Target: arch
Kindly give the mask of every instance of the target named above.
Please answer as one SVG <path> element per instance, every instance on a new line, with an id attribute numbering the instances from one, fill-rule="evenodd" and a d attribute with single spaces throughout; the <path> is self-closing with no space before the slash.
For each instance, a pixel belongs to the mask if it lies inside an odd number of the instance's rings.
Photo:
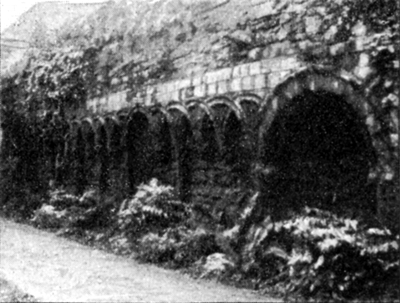
<path id="1" fill-rule="evenodd" d="M 153 115 L 159 112 L 160 113 L 165 117 L 166 121 L 170 124 L 172 123 L 172 117 L 170 113 L 168 112 L 167 108 L 163 106 L 160 104 L 155 104 L 149 108 L 150 113 Z"/>
<path id="2" fill-rule="evenodd" d="M 185 105 L 188 110 L 189 114 L 193 117 L 191 117 L 192 123 L 195 122 L 193 118 L 195 118 L 191 115 L 190 110 L 192 110 L 196 108 L 196 107 L 201 109 L 202 110 L 209 116 L 211 120 L 213 120 L 213 116 L 212 111 L 208 104 L 201 100 L 197 99 L 193 99 L 185 102 Z"/>
<path id="3" fill-rule="evenodd" d="M 174 119 L 174 131 L 175 145 L 177 152 L 177 177 L 179 194 L 182 201 L 189 202 L 191 194 L 192 180 L 193 176 L 193 161 L 194 157 L 193 150 L 193 143 L 194 137 L 191 123 L 189 119 L 186 115 L 182 114 Z"/>
<path id="4" fill-rule="evenodd" d="M 100 166 L 98 174 L 98 181 L 100 192 L 104 192 L 108 187 L 109 163 L 108 132 L 107 134 L 106 122 L 103 117 L 99 116 L 94 119 L 94 122 L 96 126 L 96 147 L 97 159 Z"/>
<path id="5" fill-rule="evenodd" d="M 205 102 L 212 108 L 219 105 L 224 105 L 230 109 L 237 116 L 238 120 L 240 120 L 244 118 L 244 114 L 240 106 L 239 108 L 235 102 L 234 102 L 229 98 L 225 96 L 215 96 L 217 97 L 212 97 L 206 100 Z"/>
<path id="6" fill-rule="evenodd" d="M 113 114 L 105 116 L 105 126 L 107 130 L 108 136 L 108 145 L 111 161 L 112 166 L 118 165 L 122 157 L 123 130 L 123 124 L 118 115 Z"/>
<path id="7" fill-rule="evenodd" d="M 338 203 L 346 200 L 346 208 L 361 195 L 366 186 L 369 170 L 374 164 L 374 151 L 365 121 L 369 109 L 364 104 L 358 84 L 347 78 L 343 78 L 341 73 L 321 68 L 310 68 L 299 72 L 287 79 L 276 87 L 262 110 L 263 122 L 260 132 L 260 160 L 265 165 L 271 165 L 273 173 L 263 177 L 264 188 L 262 192 L 269 197 L 264 198 L 273 201 L 279 201 L 280 205 L 270 202 L 271 207 L 282 210 L 295 205 L 299 206 L 299 199 L 301 203 L 319 207 L 328 207 L 337 210 Z M 265 190 L 269 187 L 275 190 Z"/>
<path id="8" fill-rule="evenodd" d="M 147 138 L 150 121 L 148 112 L 141 106 L 135 106 L 129 113 L 126 125 L 125 133 L 124 135 L 125 149 L 127 153 L 127 159 L 128 179 L 130 190 L 134 191 L 136 186 L 147 181 L 149 167 L 147 159 Z"/>
<path id="9" fill-rule="evenodd" d="M 186 104 L 191 120 L 193 131 L 195 148 L 194 146 L 194 152 L 198 154 L 197 156 L 207 163 L 214 163 L 219 160 L 222 150 L 222 142 L 221 137 L 218 131 L 218 126 L 215 120 L 213 111 L 208 104 L 200 100 L 189 100 Z"/>
<path id="10" fill-rule="evenodd" d="M 245 124 L 245 130 L 248 138 L 247 142 L 250 146 L 250 151 L 249 149 L 251 159 L 256 159 L 257 155 L 259 139 L 259 130 L 262 119 L 263 100 L 258 95 L 254 94 L 247 93 L 245 94 L 241 94 L 235 97 L 234 101 L 237 106 L 243 111 L 246 123 Z"/>
<path id="11" fill-rule="evenodd" d="M 354 109 L 357 114 L 358 123 L 366 125 L 368 130 L 366 133 L 364 128 L 362 129 L 363 135 L 366 142 L 370 141 L 370 135 L 372 131 L 371 127 L 366 121 L 369 109 L 367 103 L 363 101 L 364 97 L 360 87 L 355 79 L 349 75 L 341 71 L 334 71 L 330 68 L 318 67 L 313 66 L 300 71 L 289 77 L 285 81 L 281 83 L 274 89 L 272 94 L 268 97 L 264 105 L 260 110 L 260 114 L 262 119 L 259 136 L 259 148 L 263 150 L 263 138 L 268 131 L 280 110 L 295 97 L 301 95 L 304 91 L 319 92 L 323 91 L 343 97 L 346 102 Z M 374 161 L 374 152 L 371 144 L 369 151 L 372 163 Z"/>
<path id="12" fill-rule="evenodd" d="M 170 167 L 174 160 L 177 160 L 177 148 L 176 150 L 174 135 L 172 129 L 173 116 L 166 110 L 167 109 L 159 104 L 150 107 L 149 111 L 152 115 L 152 119 L 150 127 L 150 136 L 149 140 L 151 144 L 149 151 L 149 161 L 151 165 L 152 176 L 155 177 L 166 184 L 173 184 L 174 179 L 171 175 L 172 173 Z"/>
<path id="13" fill-rule="evenodd" d="M 78 194 L 82 194 L 87 183 L 87 177 L 85 169 L 85 140 L 82 128 L 82 124 L 78 121 L 73 121 L 72 124 L 74 127 L 74 134 L 72 144 L 71 157 L 72 163 L 70 164 L 75 187 Z"/>
<path id="14" fill-rule="evenodd" d="M 95 182 L 96 178 L 96 164 L 97 160 L 96 135 L 96 127 L 93 118 L 89 117 L 86 117 L 81 120 L 81 124 L 82 134 L 84 139 L 85 149 L 85 163 L 84 161 L 86 179 L 90 183 Z"/>
<path id="15" fill-rule="evenodd" d="M 255 94 L 245 93 L 247 94 L 240 94 L 236 96 L 233 100 L 237 107 L 241 108 L 244 113 L 246 114 L 245 108 L 243 107 L 243 103 L 246 102 L 250 103 L 254 105 L 258 108 L 261 108 L 262 104 L 262 98 Z"/>
<path id="16" fill-rule="evenodd" d="M 167 104 L 166 109 L 171 115 L 173 111 L 174 112 L 178 112 L 186 117 L 190 122 L 190 116 L 188 111 L 186 107 L 180 103 L 175 101 Z"/>
<path id="17" fill-rule="evenodd" d="M 121 167 L 124 162 L 125 158 L 124 149 L 124 128 L 125 126 L 123 122 L 117 114 L 113 113 L 105 116 L 105 123 L 108 134 L 109 165 L 108 166 L 109 172 L 108 181 L 107 186 L 108 186 L 118 191 L 124 191 L 126 187 L 126 175 L 124 174 L 125 168 Z"/>
<path id="18" fill-rule="evenodd" d="M 151 120 L 151 116 L 149 111 L 148 108 L 140 104 L 137 104 L 129 110 L 128 115 L 128 119 L 131 119 L 133 115 L 140 113 L 146 117 L 149 122 Z"/>
<path id="19" fill-rule="evenodd" d="M 244 120 L 244 114 L 241 109 L 237 107 L 235 103 L 226 96 L 219 96 L 208 99 L 207 103 L 212 108 L 214 117 L 214 124 L 217 125 L 219 138 L 221 141 L 223 158 L 229 166 L 236 166 L 240 161 L 239 157 L 240 151 L 240 147 L 245 145 L 245 141 Z"/>

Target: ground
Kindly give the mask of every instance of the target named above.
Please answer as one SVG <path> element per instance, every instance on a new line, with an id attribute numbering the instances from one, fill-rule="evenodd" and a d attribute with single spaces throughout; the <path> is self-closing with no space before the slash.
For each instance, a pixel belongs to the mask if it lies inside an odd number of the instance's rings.
<path id="1" fill-rule="evenodd" d="M 27 301 L 29 298 L 23 294 L 30 294 L 39 301 L 64 302 L 98 302 L 102 301 L 113 302 L 119 301 L 140 302 L 158 301 L 181 302 L 229 302 L 276 302 L 276 299 L 260 295 L 250 290 L 233 288 L 211 281 L 195 280 L 178 272 L 167 270 L 148 264 L 140 264 L 132 259 L 111 254 L 58 237 L 54 234 L 36 229 L 30 226 L 19 224 L 0 218 L 1 245 L 0 256 L 0 276 L 12 284 L 1 282 L 1 291 L 8 290 L 12 292 L 14 283 L 22 292 L 17 291 L 19 297 L 15 301 Z"/>

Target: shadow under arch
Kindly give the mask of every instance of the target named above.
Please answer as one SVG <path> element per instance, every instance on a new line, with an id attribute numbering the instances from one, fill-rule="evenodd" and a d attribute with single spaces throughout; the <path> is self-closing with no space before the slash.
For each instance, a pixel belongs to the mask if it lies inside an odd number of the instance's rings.
<path id="1" fill-rule="evenodd" d="M 222 153 L 224 162 L 230 167 L 233 177 L 232 181 L 236 182 L 237 178 L 248 181 L 249 180 L 248 176 L 251 160 L 248 156 L 250 151 L 249 138 L 246 130 L 245 115 L 241 108 L 230 99 L 224 96 L 219 96 L 209 99 L 207 102 L 213 111 L 215 124 L 217 125 L 220 138 L 222 145 Z"/>
<path id="2" fill-rule="evenodd" d="M 106 121 L 103 117 L 99 116 L 94 119 L 94 122 L 96 130 L 96 147 L 97 161 L 99 166 L 98 177 L 98 183 L 100 192 L 105 192 L 108 187 L 109 170 L 110 162 L 110 155 L 108 141 L 109 143 L 109 134 L 107 131 L 107 126 Z"/>
<path id="3" fill-rule="evenodd" d="M 131 192 L 135 191 L 136 186 L 147 181 L 148 175 L 147 150 L 147 136 L 150 123 L 149 118 L 149 113 L 140 107 L 136 107 L 129 111 L 124 138 L 125 148 L 127 155 L 126 159 L 129 188 Z"/>
<path id="4" fill-rule="evenodd" d="M 116 189 L 120 192 L 124 192 L 125 186 L 124 178 L 124 174 L 120 173 L 125 169 L 121 167 L 124 162 L 124 149 L 123 145 L 124 131 L 125 126 L 122 120 L 128 118 L 121 113 L 122 118 L 117 113 L 107 114 L 104 118 L 108 137 L 109 163 L 108 170 L 109 168 L 109 174 L 108 183 L 109 187 Z"/>
<path id="5" fill-rule="evenodd" d="M 170 167 L 177 157 L 177 151 L 174 145 L 175 140 L 172 128 L 172 124 L 173 118 L 166 108 L 160 105 L 154 105 L 149 110 L 151 116 L 150 131 L 151 146 L 150 149 L 149 161 L 151 165 L 151 173 L 152 177 L 156 177 L 158 179 L 164 184 L 174 184 L 172 174 Z"/>
<path id="6" fill-rule="evenodd" d="M 200 100 L 189 100 L 186 104 L 189 113 L 193 131 L 194 141 L 194 150 L 195 156 L 199 158 L 208 164 L 214 164 L 220 159 L 222 151 L 222 145 L 220 136 L 218 133 L 218 127 L 215 122 L 213 112 L 208 104 Z"/>
<path id="7" fill-rule="evenodd" d="M 193 167 L 193 145 L 194 137 L 189 113 L 185 106 L 180 104 L 172 103 L 167 106 L 167 110 L 170 114 L 172 119 L 172 129 L 174 141 L 173 144 L 176 150 L 176 154 L 177 158 L 173 169 L 176 170 L 176 176 L 179 194 L 182 201 L 189 202 L 191 194 Z"/>
<path id="8" fill-rule="evenodd" d="M 290 209 L 297 210 L 305 205 L 338 211 L 360 208 L 361 201 L 368 201 L 365 192 L 369 171 L 375 164 L 375 156 L 365 119 L 368 109 L 356 84 L 338 74 L 325 69 L 312 68 L 300 72 L 289 78 L 275 89 L 265 108 L 265 116 L 260 132 L 260 161 L 266 168 L 260 180 L 262 199 L 269 201 L 270 213 L 279 217 Z M 373 212 L 370 199 L 366 206 Z"/>
<path id="9" fill-rule="evenodd" d="M 85 185 L 94 185 L 97 181 L 97 177 L 96 164 L 97 160 L 96 139 L 96 127 L 94 122 L 91 117 L 86 117 L 81 120 L 81 126 L 85 142 L 85 172 L 87 183 L 89 183 Z"/>
<path id="10" fill-rule="evenodd" d="M 75 189 L 78 194 L 83 194 L 84 190 L 87 183 L 87 178 L 85 170 L 86 148 L 85 139 L 81 121 L 77 120 L 73 120 L 71 123 L 70 135 L 71 133 L 70 148 L 69 150 L 70 154 L 70 158 L 71 162 L 69 164 L 68 169 L 71 173 L 70 172 L 70 176 L 74 181 Z"/>

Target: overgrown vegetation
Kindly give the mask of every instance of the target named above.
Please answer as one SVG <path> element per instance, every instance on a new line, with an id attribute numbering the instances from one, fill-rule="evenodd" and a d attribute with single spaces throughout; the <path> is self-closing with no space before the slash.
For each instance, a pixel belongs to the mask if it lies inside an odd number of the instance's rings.
<path id="1" fill-rule="evenodd" d="M 104 27 L 87 39 L 80 35 L 80 28 L 75 28 L 81 46 L 40 51 L 19 74 L 1 80 L 1 118 L 4 137 L 1 148 L 0 205 L 2 213 L 20 220 L 30 219 L 38 227 L 59 230 L 61 234 L 75 236 L 90 244 L 99 244 L 117 253 L 132 254 L 139 260 L 187 270 L 199 277 L 215 277 L 292 298 L 343 301 L 357 299 L 394 299 L 399 296 L 396 283 L 399 278 L 399 237 L 394 232 L 398 230 L 399 188 L 398 127 L 399 83 L 398 79 L 399 59 L 397 53 L 399 23 L 396 18 L 397 7 L 393 0 L 377 1 L 329 1 L 329 16 L 323 26 L 322 40 L 328 44 L 350 41 L 343 52 L 330 56 L 325 53 L 319 57 L 311 50 L 301 54 L 308 63 L 334 66 L 343 61 L 344 70 L 352 70 L 352 56 L 359 51 L 354 32 L 368 31 L 363 47 L 365 66 L 367 72 L 364 79 L 359 79 L 369 107 L 367 122 L 373 125 L 372 138 L 378 157 L 378 164 L 369 174 L 377 188 L 378 216 L 384 219 L 381 225 L 367 223 L 360 219 L 343 217 L 317 209 L 306 209 L 288 219 L 272 222 L 268 215 L 263 222 L 244 226 L 250 217 L 259 211 L 260 202 L 251 183 L 248 162 L 237 168 L 245 177 L 237 178 L 233 171 L 239 159 L 244 159 L 248 151 L 231 153 L 233 165 L 219 166 L 219 148 L 213 123 L 210 117 L 199 122 L 204 141 L 193 136 L 189 120 L 185 118 L 175 125 L 177 142 L 173 142 L 167 119 L 163 116 L 149 136 L 147 116 L 139 114 L 144 123 L 132 124 L 130 135 L 134 138 L 138 129 L 147 124 L 138 142 L 126 139 L 124 126 L 128 116 L 115 123 L 110 150 L 114 180 L 103 178 L 105 185 L 98 186 L 97 181 L 89 178 L 101 164 L 108 163 L 107 152 L 100 156 L 100 147 L 107 148 L 105 123 L 102 137 L 92 129 L 92 121 L 81 127 L 66 123 L 76 118 L 77 110 L 88 98 L 101 96 L 117 89 L 131 89 L 130 96 L 138 95 L 145 84 L 170 77 L 175 71 L 171 47 L 166 47 L 146 64 L 131 55 L 142 48 L 140 40 L 120 24 L 121 32 L 109 33 Z M 179 175 L 180 194 L 172 186 L 160 184 L 156 179 L 133 188 L 141 182 L 150 180 L 156 172 L 166 180 L 174 179 L 164 172 Z M 173 153 L 164 153 L 177 148 L 180 159 L 173 159 Z M 130 52 L 121 55 L 121 41 L 126 44 L 123 49 Z M 125 167 L 127 157 L 131 161 L 128 172 Z M 237 138 L 233 141 L 227 149 L 232 151 Z M 118 185 L 105 190 L 107 183 Z M 107 174 L 108 166 L 104 165 L 102 173 Z M 138 152 L 133 156 L 127 150 Z"/>
<path id="2" fill-rule="evenodd" d="M 289 219 L 273 222 L 269 216 L 263 222 L 252 225 L 246 234 L 244 242 L 240 242 L 240 231 L 247 218 L 251 217 L 256 209 L 258 195 L 253 196 L 240 211 L 235 225 L 229 227 L 219 224 L 216 216 L 213 222 L 196 215 L 196 209 L 179 201 L 172 187 L 162 185 L 154 178 L 147 184 L 141 184 L 134 196 L 109 206 L 96 191 L 88 191 L 79 197 L 62 190 L 54 190 L 49 193 L 49 199 L 36 211 L 32 222 L 40 227 L 60 230 L 61 234 L 77 236 L 87 243 L 99 245 L 120 254 L 131 254 L 138 260 L 187 271 L 196 277 L 221 279 L 228 282 L 255 288 L 261 291 L 292 299 L 305 300 L 344 301 L 358 299 L 377 299 L 394 300 L 398 297 L 397 282 L 399 278 L 399 236 L 384 227 L 368 224 L 360 219 L 337 216 L 331 212 L 308 208 Z"/>
<path id="3" fill-rule="evenodd" d="M 393 291 L 399 278 L 399 236 L 393 235 L 388 229 L 372 228 L 355 219 L 339 217 L 327 211 L 306 208 L 303 213 L 289 220 L 272 223 L 268 218 L 259 226 L 254 226 L 249 234 L 249 240 L 243 251 L 244 257 L 243 272 L 256 282 L 259 288 L 270 289 L 303 299 L 330 300 L 344 301 L 365 298 L 382 298 L 392 286 Z M 397 289 L 392 295 L 394 299 L 398 298 Z"/>

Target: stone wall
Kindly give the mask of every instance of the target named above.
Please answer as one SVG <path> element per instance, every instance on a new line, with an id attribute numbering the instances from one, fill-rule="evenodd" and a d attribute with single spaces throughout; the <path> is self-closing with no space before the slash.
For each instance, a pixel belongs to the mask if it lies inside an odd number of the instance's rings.
<path id="1" fill-rule="evenodd" d="M 301 55 L 302 49 L 293 50 L 290 44 L 282 43 L 278 45 L 272 45 L 266 48 L 270 51 L 263 53 L 264 59 L 205 72 L 193 73 L 187 77 L 151 85 L 145 85 L 135 88 L 134 93 L 130 90 L 126 90 L 108 94 L 102 97 L 90 99 L 86 105 L 88 112 L 97 114 L 109 112 L 113 112 L 139 104 L 143 104 L 147 106 L 158 104 L 166 105 L 170 102 L 182 102 L 193 99 L 205 99 L 221 95 L 234 96 L 245 93 L 256 95 L 262 99 L 269 97 L 275 87 L 291 75 L 305 68 L 316 65 L 303 59 Z M 353 41 L 338 43 L 328 46 L 310 42 L 303 46 L 303 50 L 307 48 L 309 52 L 330 58 L 338 56 L 343 57 L 335 65 L 329 64 L 323 65 L 341 72 L 346 77 L 350 77 L 360 84 L 372 71 L 369 62 L 370 57 L 364 50 L 364 45 L 370 42 L 374 37 L 361 37 Z"/>
<path id="2" fill-rule="evenodd" d="M 135 185 L 152 177 L 165 177 L 165 182 L 178 186 L 183 199 L 199 198 L 212 200 L 227 189 L 242 191 L 261 185 L 265 200 L 273 207 L 285 210 L 294 203 L 292 198 L 277 199 L 267 192 L 277 184 L 295 185 L 308 184 L 291 190 L 292 196 L 307 187 L 308 192 L 324 193 L 321 201 L 330 200 L 330 208 L 336 209 L 339 203 L 353 201 L 355 208 L 373 205 L 374 192 L 365 189 L 376 181 L 377 162 L 384 166 L 375 154 L 380 144 L 374 137 L 380 127 L 368 96 L 368 77 L 377 70 L 371 65 L 374 41 L 381 39 L 382 34 L 368 28 L 362 21 L 352 22 L 342 20 L 348 12 L 342 12 L 338 1 L 265 0 L 199 1 L 160 1 L 151 8 L 143 1 L 133 3 L 120 2 L 127 7 L 111 6 L 93 27 L 106 36 L 99 50 L 99 72 L 96 76 L 86 107 L 74 112 L 74 120 L 70 122 L 70 144 L 63 157 L 67 164 L 70 158 L 79 164 L 71 170 L 69 179 L 101 187 L 112 184 L 134 190 Z M 340 142 L 340 134 L 332 130 L 344 124 L 353 126 L 356 140 L 365 147 L 335 161 L 321 155 L 315 158 L 309 150 L 301 150 L 306 156 L 290 162 L 299 170 L 309 171 L 309 176 L 299 173 L 296 181 L 291 180 L 295 170 L 287 171 L 283 160 L 270 160 L 279 156 L 281 148 L 293 148 L 284 139 L 296 141 L 296 126 L 308 122 L 308 113 L 315 122 L 308 125 L 318 133 L 313 144 L 318 150 L 318 140 L 325 142 L 331 140 L 317 132 L 328 129 L 336 137 L 332 142 Z M 134 13 L 131 30 L 116 28 L 117 38 L 106 30 L 122 14 Z M 326 167 L 332 180 L 313 178 Z M 331 116 L 324 109 L 324 102 L 336 103 Z M 309 108 L 309 99 L 321 98 L 315 105 L 315 111 Z M 342 182 L 355 176 L 362 184 L 348 181 L 352 188 Z M 342 131 L 345 140 L 352 141 L 352 132 Z M 297 198 L 303 204 L 310 203 L 306 194 Z M 315 113 L 320 110 L 328 121 L 320 121 Z M 171 149 L 172 153 L 169 158 L 163 155 L 162 149 Z M 202 195 L 211 190 L 217 192 L 213 197 Z M 285 196 L 290 191 L 280 187 L 280 195 Z M 314 184 L 327 184 L 312 191 Z M 307 134 L 307 140 L 312 141 L 313 136 Z M 336 169 L 342 170 L 341 174 L 332 172 Z M 84 174 L 85 180 L 75 177 Z M 262 177 L 257 177 L 257 170 L 261 172 Z"/>

